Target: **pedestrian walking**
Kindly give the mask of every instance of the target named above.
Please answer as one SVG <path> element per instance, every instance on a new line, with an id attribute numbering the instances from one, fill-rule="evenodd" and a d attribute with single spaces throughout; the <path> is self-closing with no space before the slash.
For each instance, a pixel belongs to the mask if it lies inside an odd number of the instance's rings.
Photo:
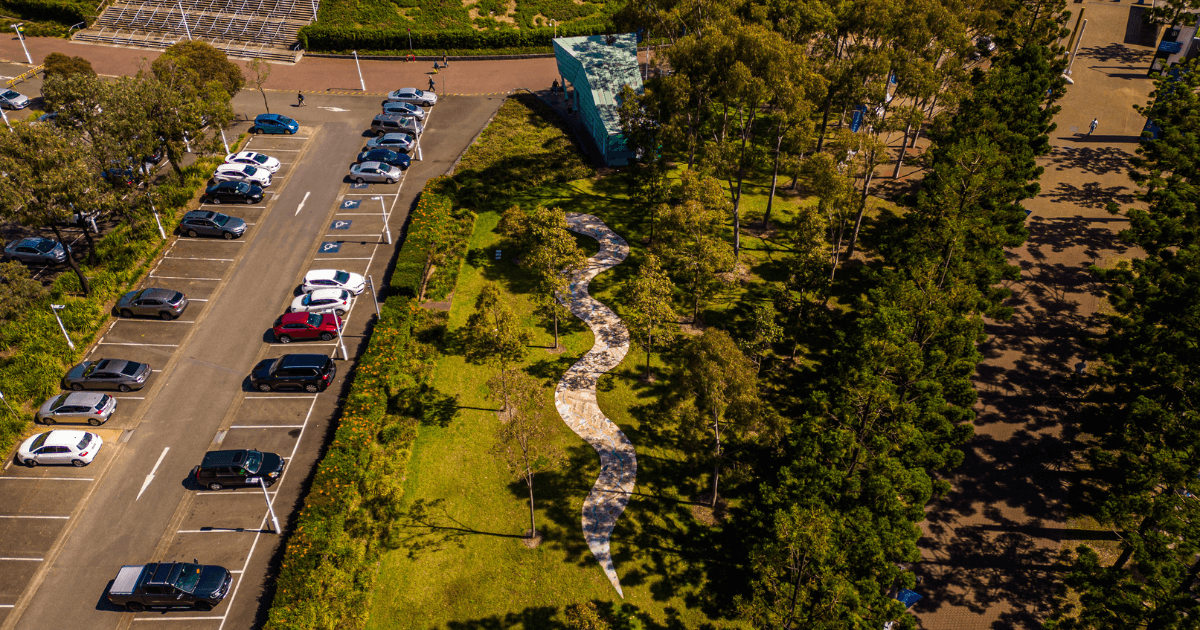
<path id="1" fill-rule="evenodd" d="M 552 87 L 551 91 L 552 95 L 556 95 L 558 91 L 559 85 L 559 84 L 556 78 L 552 83 Z"/>
<path id="2" fill-rule="evenodd" d="M 305 98 L 302 92 L 298 92 L 298 107 L 303 107 L 304 105 Z"/>
<path id="3" fill-rule="evenodd" d="M 447 55 L 445 53 L 443 54 L 442 67 L 444 68 L 448 67 Z"/>
<path id="4" fill-rule="evenodd" d="M 1090 124 L 1090 128 L 1088 134 L 1088 135 L 1092 135 L 1096 129 L 1098 125 L 1098 119 L 1094 118 L 1092 122 Z"/>
<path id="5" fill-rule="evenodd" d="M 429 78 L 429 91 L 434 92 L 435 90 L 435 82 L 432 78 Z"/>
<path id="6" fill-rule="evenodd" d="M 439 68 L 437 61 L 435 61 L 433 65 L 433 74 L 438 74 Z"/>

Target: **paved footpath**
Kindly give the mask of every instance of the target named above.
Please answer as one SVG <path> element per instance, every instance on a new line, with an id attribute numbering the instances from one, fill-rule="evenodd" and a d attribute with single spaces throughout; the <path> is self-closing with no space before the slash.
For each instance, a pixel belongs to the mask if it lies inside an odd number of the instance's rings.
<path id="1" fill-rule="evenodd" d="M 611 309 L 591 297 L 588 292 L 589 283 L 596 275 L 621 263 L 629 253 L 629 245 L 594 215 L 567 213 L 568 229 L 595 238 L 600 244 L 600 251 L 587 261 L 587 268 L 577 276 L 570 289 L 570 310 L 588 325 L 595 337 L 594 346 L 564 374 L 555 391 L 556 408 L 566 424 L 598 452 L 601 463 L 600 475 L 582 506 L 582 526 L 589 547 L 618 593 L 624 596 L 610 553 L 610 536 L 635 487 L 637 465 L 634 447 L 621 429 L 605 416 L 598 406 L 596 388 L 599 377 L 619 365 L 629 350 L 629 334 L 625 325 Z"/>

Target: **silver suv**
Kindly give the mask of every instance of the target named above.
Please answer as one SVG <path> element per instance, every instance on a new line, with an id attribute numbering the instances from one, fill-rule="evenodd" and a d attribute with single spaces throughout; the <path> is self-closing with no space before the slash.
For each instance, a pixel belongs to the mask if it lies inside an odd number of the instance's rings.
<path id="1" fill-rule="evenodd" d="M 383 135 L 387 133 L 405 132 L 411 134 L 418 134 L 423 132 L 423 126 L 414 117 L 397 114 L 379 114 L 373 118 L 370 129 L 378 135 Z"/>

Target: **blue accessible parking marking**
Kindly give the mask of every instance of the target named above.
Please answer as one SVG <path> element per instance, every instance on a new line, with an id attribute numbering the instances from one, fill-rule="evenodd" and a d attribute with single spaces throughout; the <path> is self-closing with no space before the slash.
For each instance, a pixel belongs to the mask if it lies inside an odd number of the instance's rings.
<path id="1" fill-rule="evenodd" d="M 340 251 L 341 242 L 323 242 L 320 249 L 320 253 L 336 253 Z"/>
<path id="2" fill-rule="evenodd" d="M 349 229 L 353 221 L 347 220 L 334 220 L 331 225 L 331 229 L 342 230 Z"/>
<path id="3" fill-rule="evenodd" d="M 358 183 L 354 183 L 349 187 L 352 189 L 366 189 L 369 185 L 365 183 L 360 184 Z"/>
<path id="4" fill-rule="evenodd" d="M 340 206 L 340 209 L 356 209 L 360 207 L 361 200 L 343 200 Z"/>

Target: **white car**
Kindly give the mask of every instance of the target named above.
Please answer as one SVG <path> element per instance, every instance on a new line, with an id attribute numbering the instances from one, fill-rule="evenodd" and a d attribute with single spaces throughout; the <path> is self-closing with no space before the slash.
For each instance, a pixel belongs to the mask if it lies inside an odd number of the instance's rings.
<path id="1" fill-rule="evenodd" d="M 304 279 L 301 290 L 306 293 L 322 289 L 341 289 L 350 291 L 354 296 L 362 293 L 366 286 L 365 279 L 362 275 L 341 270 L 327 269 L 315 269 L 308 272 Z"/>
<path id="2" fill-rule="evenodd" d="M 9 89 L 0 93 L 0 107 L 17 110 L 23 109 L 29 105 L 29 98 L 13 90 Z"/>
<path id="3" fill-rule="evenodd" d="M 387 114 L 399 114 L 405 116 L 415 117 L 418 121 L 424 121 L 426 114 L 425 110 L 418 106 L 408 103 L 396 101 L 383 101 L 382 106 L 382 113 Z"/>
<path id="4" fill-rule="evenodd" d="M 103 445 L 103 440 L 96 434 L 78 430 L 54 430 L 31 437 L 21 444 L 16 455 L 18 463 L 31 467 L 41 464 L 72 464 L 76 466 L 84 466 L 91 463 Z"/>
<path id="5" fill-rule="evenodd" d="M 305 294 L 294 299 L 288 312 L 323 312 L 332 311 L 339 316 L 343 316 L 350 310 L 352 296 L 349 291 L 340 289 L 319 289 Z"/>
<path id="6" fill-rule="evenodd" d="M 402 88 L 391 92 L 387 96 L 387 100 L 391 102 L 401 102 L 408 103 L 425 107 L 430 107 L 437 103 L 437 95 L 430 91 L 425 91 L 415 88 Z"/>
<path id="7" fill-rule="evenodd" d="M 215 182 L 236 181 L 242 181 L 260 186 L 264 188 L 270 186 L 272 179 L 271 173 L 266 170 L 254 166 L 239 164 L 223 164 L 218 166 L 212 178 Z"/>
<path id="8" fill-rule="evenodd" d="M 353 164 L 350 168 L 349 179 L 358 183 L 375 182 L 392 184 L 400 180 L 403 172 L 397 167 L 372 161 Z"/>
<path id="9" fill-rule="evenodd" d="M 247 151 L 231 154 L 225 156 L 225 162 L 231 164 L 245 164 L 264 169 L 270 173 L 274 173 L 278 171 L 281 165 L 278 159 L 265 154 Z"/>

